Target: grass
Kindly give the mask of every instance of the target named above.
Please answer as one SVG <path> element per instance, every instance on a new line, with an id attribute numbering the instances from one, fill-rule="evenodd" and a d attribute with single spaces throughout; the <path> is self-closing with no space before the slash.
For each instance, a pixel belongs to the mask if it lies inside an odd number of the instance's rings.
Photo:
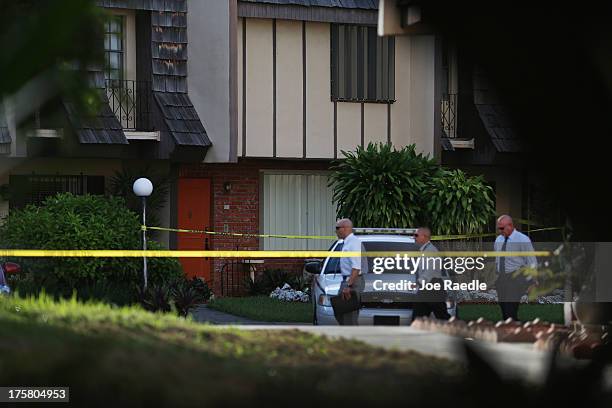
<path id="1" fill-rule="evenodd" d="M 532 320 L 539 317 L 541 320 L 553 323 L 564 323 L 563 308 L 563 304 L 520 304 L 518 314 L 519 319 L 523 321 Z M 475 320 L 482 316 L 485 320 L 498 321 L 502 318 L 500 307 L 496 304 L 460 304 L 458 308 L 459 318 L 466 321 Z"/>
<path id="2" fill-rule="evenodd" d="M 265 296 L 255 296 L 251 297 L 220 298 L 208 303 L 208 306 L 213 309 L 259 321 L 276 322 L 307 323 L 312 322 L 312 304 L 299 302 L 285 302 Z"/>
<path id="3" fill-rule="evenodd" d="M 277 322 L 287 322 L 310 323 L 312 319 L 312 303 L 284 302 L 264 296 L 255 297 L 225 298 L 217 299 L 209 303 L 209 307 L 224 312 L 260 321 Z M 527 304 L 519 306 L 519 319 L 525 321 L 537 318 L 553 323 L 563 323 L 563 304 Z M 493 321 L 499 321 L 502 317 L 498 304 L 464 304 L 459 306 L 459 318 L 466 321 L 475 320 L 481 317 Z"/>
<path id="4" fill-rule="evenodd" d="M 197 323 L 170 315 L 153 314 L 137 308 L 117 307 L 93 303 L 80 303 L 74 300 L 56 302 L 46 297 L 35 298 L 0 297 L 0 384 L 27 386 L 70 386 L 70 401 L 91 406 L 196 406 L 286 404 L 289 398 L 297 398 L 297 405 L 314 404 L 335 405 L 339 403 L 382 404 L 395 400 L 430 401 L 430 396 L 441 383 L 459 391 L 460 381 L 467 378 L 464 365 L 415 353 L 381 350 L 353 340 L 333 340 L 296 331 L 255 331 L 221 328 Z M 452 395 L 441 393 L 434 401 L 447 405 L 453 402 Z M 352 390 L 368 389 L 368 392 L 348 392 Z"/>

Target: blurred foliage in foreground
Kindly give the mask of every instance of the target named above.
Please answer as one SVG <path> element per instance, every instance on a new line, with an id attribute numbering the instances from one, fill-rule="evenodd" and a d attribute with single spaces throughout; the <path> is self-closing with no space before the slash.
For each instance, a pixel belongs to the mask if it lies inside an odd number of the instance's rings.
<path id="1" fill-rule="evenodd" d="M 3 22 L 0 26 L 0 40 L 3 46 L 0 56 L 0 100 L 8 95 L 14 98 L 17 121 L 26 117 L 56 95 L 64 95 L 74 102 L 77 108 L 86 112 L 94 112 L 100 102 L 96 91 L 88 86 L 88 77 L 87 70 L 94 66 L 103 67 L 102 27 L 106 12 L 90 0 L 56 0 L 50 1 L 28 0 L 0 0 Z"/>
<path id="2" fill-rule="evenodd" d="M 114 308 L 107 305 L 66 300 L 58 302 L 44 296 L 39 299 L 0 296 L 0 383 L 34 386 L 53 385 L 69 386 L 71 402 L 91 406 L 221 406 L 288 404 L 296 406 L 365 405 L 383 406 L 390 403 L 407 403 L 414 406 L 490 406 L 493 401 L 503 401 L 504 405 L 521 407 L 562 406 L 608 407 L 612 402 L 611 394 L 602 383 L 602 370 L 609 360 L 602 356 L 588 364 L 566 368 L 552 367 L 544 385 L 527 384 L 500 378 L 498 373 L 466 343 L 467 366 L 418 353 L 375 348 L 353 340 L 335 340 L 294 330 L 246 330 L 222 328 L 198 324 L 171 316 L 148 313 L 138 308 Z M 566 392 L 569 386 L 574 392 Z"/>

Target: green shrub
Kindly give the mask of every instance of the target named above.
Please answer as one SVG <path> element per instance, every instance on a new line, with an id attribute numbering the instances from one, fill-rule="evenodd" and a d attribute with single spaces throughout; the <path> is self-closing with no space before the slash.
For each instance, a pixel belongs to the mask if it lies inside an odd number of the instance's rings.
<path id="1" fill-rule="evenodd" d="M 438 234 L 471 234 L 483 232 L 488 223 L 495 214 L 495 204 L 493 198 L 493 191 L 491 187 L 486 185 L 482 176 L 474 177 L 468 176 L 460 169 L 442 171 L 428 183 L 426 212 L 431 228 Z"/>
<path id="2" fill-rule="evenodd" d="M 428 224 L 435 234 L 466 234 L 482 232 L 495 214 L 492 188 L 486 185 L 482 176 L 474 177 L 466 175 L 462 170 L 445 170 L 427 156 L 417 154 L 415 144 L 397 150 L 390 144 L 369 144 L 366 148 L 358 147 L 355 152 L 342 152 L 345 157 L 331 168 L 335 171 L 330 178 L 330 184 L 334 187 L 333 199 L 337 206 L 337 217 L 350 217 L 356 226 L 369 227 L 414 227 Z"/>
<path id="3" fill-rule="evenodd" d="M 331 167 L 334 171 L 330 178 L 330 184 L 334 186 L 333 200 L 337 205 L 337 217 L 349 217 L 356 226 L 381 227 L 404 227 L 417 225 L 422 222 L 422 209 L 424 201 L 422 194 L 428 182 L 439 169 L 434 160 L 417 152 L 414 144 L 397 150 L 391 144 L 369 143 L 366 148 L 358 147 L 355 152 L 342 152 L 346 158 Z"/>
<path id="4" fill-rule="evenodd" d="M 74 196 L 70 194 L 61 194 L 46 199 L 39 207 L 31 205 L 21 210 L 11 211 L 4 225 L 0 227 L 0 245 L 5 248 L 32 249 L 141 249 L 140 223 L 137 215 L 126 208 L 124 201 L 120 198 L 87 195 L 83 196 Z M 16 259 L 22 266 L 25 276 L 17 280 L 15 289 L 24 292 L 37 292 L 44 287 L 48 293 L 60 296 L 71 296 L 74 290 L 88 294 L 97 293 L 109 282 L 127 288 L 142 284 L 142 258 L 69 258 L 28 258 Z M 182 276 L 181 267 L 177 259 L 169 258 L 150 258 L 148 262 L 149 268 L 149 279 L 152 284 L 161 284 L 173 281 Z M 163 248 L 156 242 L 148 242 L 148 248 L 155 249 Z"/>

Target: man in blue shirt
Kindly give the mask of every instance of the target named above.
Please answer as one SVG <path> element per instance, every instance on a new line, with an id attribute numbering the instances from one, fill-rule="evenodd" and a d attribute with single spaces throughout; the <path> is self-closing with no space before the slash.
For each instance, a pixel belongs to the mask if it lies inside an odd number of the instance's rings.
<path id="1" fill-rule="evenodd" d="M 533 256 L 505 256 L 496 258 L 496 268 L 498 275 L 496 282 L 496 287 L 498 296 L 498 300 L 504 320 L 511 317 L 514 320 L 518 320 L 518 310 L 521 297 L 525 294 L 532 283 L 531 279 L 527 278 L 523 275 L 513 276 L 518 269 L 527 268 L 533 268 L 537 267 L 537 259 Z M 534 250 L 530 238 L 515 229 L 512 218 L 508 215 L 501 215 L 497 221 L 497 225 L 500 235 L 496 238 L 494 246 L 495 251 L 500 252 L 533 252 Z"/>
<path id="2" fill-rule="evenodd" d="M 364 274 L 367 273 L 367 261 L 364 260 L 365 257 L 342 257 L 339 264 L 343 280 L 339 290 L 339 295 L 348 300 L 353 294 L 360 300 L 360 294 L 363 290 L 365 285 Z M 342 252 L 364 252 L 363 246 L 360 240 L 353 233 L 353 225 L 351 220 L 346 218 L 337 221 L 336 226 L 336 232 L 339 239 L 343 239 L 343 245 Z M 359 310 L 358 310 L 340 315 L 336 317 L 340 325 L 358 325 Z"/>

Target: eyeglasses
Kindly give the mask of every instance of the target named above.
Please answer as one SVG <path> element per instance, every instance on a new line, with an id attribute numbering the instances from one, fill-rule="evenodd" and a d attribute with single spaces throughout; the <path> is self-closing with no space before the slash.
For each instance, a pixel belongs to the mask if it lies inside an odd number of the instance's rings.
<path id="1" fill-rule="evenodd" d="M 336 228 L 335 226 L 336 230 L 338 230 L 345 227 L 341 226 L 336 226 Z"/>

